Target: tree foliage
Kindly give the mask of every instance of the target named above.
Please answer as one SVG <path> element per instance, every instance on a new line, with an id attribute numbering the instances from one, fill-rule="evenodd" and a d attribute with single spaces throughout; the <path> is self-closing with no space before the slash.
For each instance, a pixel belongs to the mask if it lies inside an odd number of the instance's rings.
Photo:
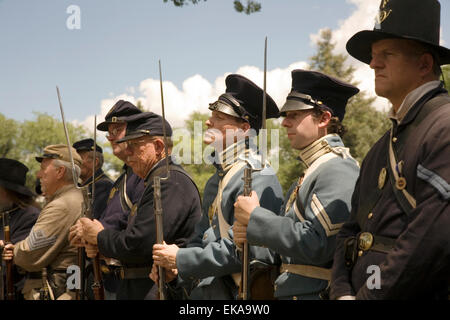
<path id="1" fill-rule="evenodd" d="M 35 159 L 35 157 L 42 154 L 43 150 L 47 145 L 56 144 L 66 144 L 66 139 L 62 122 L 47 114 L 35 112 L 35 120 L 27 120 L 21 123 L 7 118 L 0 113 L 0 125 L 5 129 L 0 132 L 0 146 L 1 156 L 17 160 L 25 164 L 29 169 L 27 176 L 27 186 L 34 190 L 34 186 L 36 179 L 36 173 L 39 169 L 39 164 Z M 69 136 L 71 143 L 86 137 L 86 131 L 81 125 L 77 126 L 67 122 Z"/>
<path id="2" fill-rule="evenodd" d="M 203 141 L 203 133 L 207 129 L 205 122 L 210 116 L 206 113 L 195 112 L 190 115 L 189 119 L 185 120 L 185 128 L 187 129 L 191 147 L 191 154 L 187 156 L 191 161 L 190 165 L 183 163 L 182 165 L 194 180 L 198 187 L 201 195 L 203 195 L 203 191 L 207 181 L 214 174 L 215 168 L 211 165 L 204 162 L 203 155 L 208 152 L 204 150 L 208 147 Z M 195 154 L 194 144 L 201 146 L 202 154 Z M 201 124 L 201 131 L 195 129 L 196 125 Z M 174 139 L 174 144 L 175 146 L 180 139 Z M 174 130 L 176 131 L 181 129 L 179 128 Z M 185 138 L 184 136 L 179 138 Z"/>
<path id="3" fill-rule="evenodd" d="M 260 2 L 251 0 L 246 0 L 244 5 L 243 2 L 245 1 L 240 1 L 237 0 L 233 1 L 234 8 L 237 12 L 242 13 L 244 13 L 248 15 L 252 13 L 258 12 L 261 10 L 261 6 Z M 182 7 L 189 4 L 190 3 L 194 4 L 198 4 L 198 3 L 203 1 L 201 0 L 163 0 L 165 3 L 169 1 L 173 2 L 174 5 L 178 7 Z M 203 0 L 204 3 L 208 0 Z"/>
<path id="4" fill-rule="evenodd" d="M 378 111 L 372 106 L 375 99 L 367 97 L 364 92 L 360 92 L 350 99 L 346 108 L 346 114 L 343 123 L 347 130 L 343 138 L 344 144 L 349 147 L 352 154 L 360 163 L 371 147 L 389 128 L 391 124 L 387 116 L 386 112 Z M 311 70 L 315 70 L 337 78 L 345 82 L 358 86 L 358 82 L 354 80 L 353 76 L 355 69 L 351 66 L 345 65 L 346 56 L 341 54 L 333 54 L 335 45 L 332 41 L 331 30 L 325 29 L 321 33 L 317 46 L 318 49 L 316 54 L 310 58 L 310 66 Z"/>
<path id="5" fill-rule="evenodd" d="M 450 65 L 445 65 L 441 67 L 442 73 L 441 81 L 442 80 L 443 80 L 445 84 L 446 89 L 450 92 Z"/>

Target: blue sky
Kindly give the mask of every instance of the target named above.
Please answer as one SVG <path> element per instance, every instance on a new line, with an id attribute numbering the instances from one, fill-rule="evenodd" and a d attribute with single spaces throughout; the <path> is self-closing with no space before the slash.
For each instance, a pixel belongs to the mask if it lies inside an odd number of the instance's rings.
<path id="1" fill-rule="evenodd" d="M 262 69 L 264 36 L 269 38 L 268 57 L 268 70 L 281 70 L 289 76 L 289 67 L 296 63 L 307 60 L 315 51 L 310 36 L 327 27 L 337 32 L 343 29 L 342 25 L 365 2 L 373 2 L 378 6 L 379 0 L 304 0 L 261 0 L 262 11 L 251 15 L 237 13 L 233 8 L 233 0 L 210 0 L 181 8 L 174 7 L 172 3 L 165 3 L 161 0 L 41 0 L 37 1 L 13 0 L 0 0 L 0 68 L 2 76 L 0 80 L 0 112 L 6 116 L 20 121 L 33 118 L 33 111 L 44 112 L 59 117 L 55 85 L 60 87 L 67 120 L 82 122 L 93 114 L 104 115 L 115 100 L 122 95 L 133 97 L 146 97 L 144 105 L 151 104 L 154 95 L 145 89 L 144 79 L 159 79 L 158 68 L 158 59 L 162 60 L 164 80 L 174 85 L 166 94 L 179 94 L 180 98 L 171 107 L 172 114 L 183 108 L 180 101 L 188 96 L 190 87 L 184 88 L 187 80 L 197 75 L 190 83 L 192 87 L 198 80 L 210 90 L 203 101 L 211 99 L 220 88 L 214 83 L 226 74 L 239 71 L 244 66 L 251 66 Z M 442 40 L 450 47 L 450 1 L 442 0 L 441 5 Z M 65 10 L 71 5 L 78 5 L 81 11 L 81 30 L 69 30 L 65 24 L 70 15 Z M 373 26 L 373 15 L 363 23 Z M 198 100 L 189 97 L 191 104 L 199 104 Z M 290 85 L 283 82 L 286 92 Z M 207 104 L 203 103 L 201 110 L 205 110 Z M 202 95 L 200 88 L 196 95 Z"/>

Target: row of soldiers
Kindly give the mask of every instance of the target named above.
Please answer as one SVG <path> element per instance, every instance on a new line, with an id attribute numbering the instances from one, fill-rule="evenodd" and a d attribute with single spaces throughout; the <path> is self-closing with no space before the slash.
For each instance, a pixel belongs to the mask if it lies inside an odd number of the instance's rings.
<path id="1" fill-rule="evenodd" d="M 450 151 L 450 97 L 440 81 L 440 65 L 450 63 L 450 50 L 439 45 L 440 4 L 435 0 L 382 0 L 375 30 L 358 32 L 347 43 L 348 53 L 374 69 L 376 94 L 391 101 L 392 128 L 372 147 L 360 167 L 340 138 L 345 131 L 342 124 L 348 100 L 359 92 L 358 88 L 322 73 L 304 70 L 292 70 L 292 88 L 281 110 L 267 93 L 242 75 L 232 74 L 225 79 L 226 91 L 211 105 L 204 141 L 215 149 L 210 158 L 217 171 L 208 181 L 201 198 L 195 183 L 171 155 L 171 125 L 156 113 L 141 111 L 129 102 L 119 100 L 96 129 L 107 131 L 114 155 L 125 163 L 122 174 L 114 183 L 101 171 L 102 151 L 91 139 L 73 144 L 72 157 L 83 185 L 95 188 L 92 219 L 83 216 L 83 196 L 74 184 L 70 153 L 67 145 L 50 145 L 35 159 L 42 164 L 38 175 L 46 202 L 40 213 L 34 206 L 33 193 L 25 187 L 26 166 L 14 160 L 0 159 L 0 204 L 9 221 L 12 236 L 9 243 L 3 243 L 3 261 L 12 261 L 23 274 L 21 289 L 25 299 L 36 299 L 42 287 L 42 267 L 48 268 L 50 290 L 55 299 L 74 299 L 75 293 L 67 287 L 67 268 L 77 263 L 77 247 L 83 247 L 90 258 L 101 256 L 106 299 L 158 299 L 158 281 L 163 277 L 168 299 L 242 299 L 244 248 L 249 245 L 249 297 L 255 299 L 374 299 L 447 298 L 450 273 L 450 195 L 450 170 L 447 162 Z M 282 117 L 290 143 L 306 166 L 304 174 L 295 180 L 284 198 L 275 171 L 259 153 L 248 133 L 261 130 L 265 118 Z M 160 190 L 163 215 L 163 243 L 157 243 L 156 230 L 154 177 L 162 177 Z M 244 172 L 250 168 L 252 192 L 245 193 Z M 266 115 L 262 111 L 263 99 L 266 104 Z"/>

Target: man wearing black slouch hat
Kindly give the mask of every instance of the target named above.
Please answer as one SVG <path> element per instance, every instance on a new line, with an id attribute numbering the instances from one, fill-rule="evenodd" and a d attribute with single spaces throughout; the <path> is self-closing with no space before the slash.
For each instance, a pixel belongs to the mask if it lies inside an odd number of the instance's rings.
<path id="1" fill-rule="evenodd" d="M 369 151 L 361 166 L 361 173 L 353 194 L 351 219 L 342 228 L 338 236 L 332 275 L 331 298 L 339 299 L 447 299 L 450 270 L 450 167 L 448 161 L 450 157 L 450 97 L 439 80 L 440 65 L 450 63 L 450 50 L 439 45 L 440 23 L 440 3 L 435 0 L 383 0 L 381 4 L 375 27 L 372 31 L 362 31 L 355 34 L 347 43 L 347 51 L 355 58 L 370 65 L 375 75 L 375 90 L 378 96 L 386 98 L 393 104 L 388 116 L 392 119 L 392 127 Z"/>

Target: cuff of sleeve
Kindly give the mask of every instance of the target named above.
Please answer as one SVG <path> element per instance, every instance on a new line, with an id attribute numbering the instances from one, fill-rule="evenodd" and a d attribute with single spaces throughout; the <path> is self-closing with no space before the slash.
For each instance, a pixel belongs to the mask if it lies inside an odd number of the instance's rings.
<path id="1" fill-rule="evenodd" d="M 272 212 L 264 208 L 260 207 L 256 207 L 251 213 L 249 222 L 247 228 L 247 241 L 253 245 L 265 246 L 267 245 L 265 242 L 267 233 L 264 231 L 267 227 L 267 219 L 269 216 L 277 216 Z"/>

